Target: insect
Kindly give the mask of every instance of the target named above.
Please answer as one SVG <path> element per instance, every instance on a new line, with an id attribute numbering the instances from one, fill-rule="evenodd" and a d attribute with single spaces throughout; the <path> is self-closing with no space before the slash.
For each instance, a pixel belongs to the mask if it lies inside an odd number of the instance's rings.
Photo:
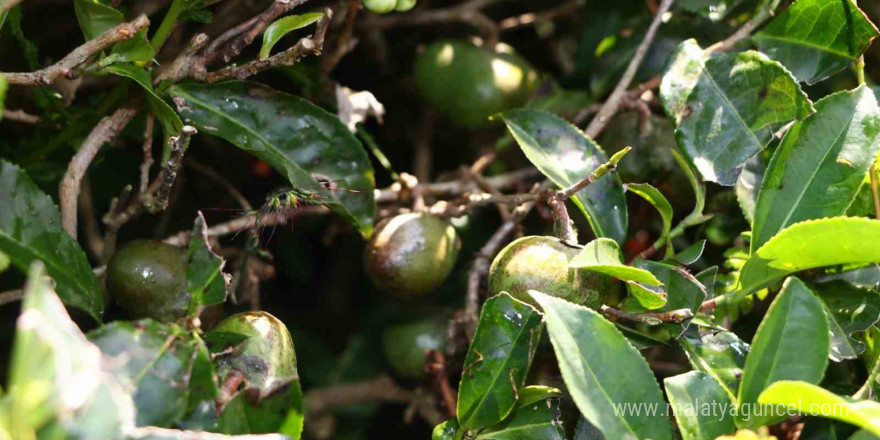
<path id="1" fill-rule="evenodd" d="M 289 211 L 298 209 L 307 206 L 328 206 L 331 202 L 326 195 L 322 194 L 319 190 L 299 187 L 283 187 L 268 194 L 264 203 L 256 210 L 244 211 L 245 218 L 253 218 L 253 223 L 247 221 L 232 238 L 235 239 L 244 229 L 249 229 L 252 233 L 252 244 L 259 246 L 262 231 L 271 225 L 271 231 L 266 242 L 271 241 L 278 223 L 279 217 L 284 217 Z M 336 187 L 334 181 L 321 180 L 320 184 L 326 189 L 332 192 L 337 190 L 341 190 L 355 193 L 359 191 Z"/>

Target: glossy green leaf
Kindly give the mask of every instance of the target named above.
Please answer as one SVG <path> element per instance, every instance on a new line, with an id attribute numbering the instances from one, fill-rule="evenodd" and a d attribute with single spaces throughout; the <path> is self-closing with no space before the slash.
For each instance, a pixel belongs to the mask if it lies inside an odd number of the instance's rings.
<path id="1" fill-rule="evenodd" d="M 435 426 L 432 432 L 431 440 L 460 440 L 463 436 L 463 430 L 460 430 L 457 420 L 458 419 L 452 418 Z"/>
<path id="2" fill-rule="evenodd" d="M 758 395 L 773 383 L 782 380 L 800 380 L 815 384 L 821 380 L 828 362 L 829 344 L 829 328 L 821 302 L 806 284 L 793 276 L 786 280 L 780 293 L 771 304 L 756 333 L 746 360 L 737 400 L 740 406 L 758 403 Z M 737 424 L 742 427 L 758 427 L 781 420 L 773 417 L 756 416 L 750 418 L 738 413 Z M 791 359 L 796 353 L 796 362 Z"/>
<path id="3" fill-rule="evenodd" d="M 301 436 L 303 425 L 303 400 L 299 377 L 292 377 L 278 380 L 269 390 L 261 390 L 257 388 L 249 388 L 239 391 L 227 405 L 219 416 L 216 431 L 227 434 L 249 434 L 278 433 L 283 434 L 294 440 L 298 440 Z"/>
<path id="4" fill-rule="evenodd" d="M 745 162 L 768 145 L 776 131 L 792 120 L 806 118 L 812 111 L 812 106 L 792 76 L 778 63 L 757 52 L 751 51 L 734 54 L 718 53 L 707 56 L 693 39 L 682 43 L 671 57 L 660 87 L 660 96 L 666 112 L 674 122 L 679 147 L 705 180 L 729 186 L 734 185 Z"/>
<path id="5" fill-rule="evenodd" d="M 635 404 L 666 406 L 659 386 L 646 361 L 615 326 L 593 310 L 531 290 L 532 296 L 544 310 L 546 324 L 566 386 L 581 413 L 609 439 L 635 438 L 640 439 L 667 440 L 673 438 L 669 420 L 665 414 L 648 415 L 643 412 L 627 411 L 625 405 Z"/>
<path id="6" fill-rule="evenodd" d="M 852 424 L 868 431 L 875 435 L 880 435 L 880 403 L 868 400 L 857 400 L 835 394 L 816 385 L 802 381 L 787 380 L 775 383 L 766 389 L 760 396 L 759 402 L 766 405 L 782 405 L 789 409 L 796 409 L 799 414 L 829 418 Z"/>
<path id="7" fill-rule="evenodd" d="M 696 242 L 678 253 L 672 257 L 672 260 L 679 264 L 687 266 L 696 262 L 702 255 L 706 245 L 706 240 L 704 239 Z"/>
<path id="8" fill-rule="evenodd" d="M 729 411 L 732 404 L 730 398 L 723 388 L 708 374 L 700 371 L 693 371 L 664 379 L 664 385 L 683 440 L 695 440 L 714 439 L 719 436 L 733 433 L 736 429 L 732 416 Z M 711 406 L 714 411 L 705 411 L 706 406 Z"/>
<path id="9" fill-rule="evenodd" d="M 880 147 L 880 110 L 873 92 L 864 85 L 854 90 L 840 92 L 824 98 L 816 103 L 816 113 L 793 125 L 786 133 L 769 164 L 756 205 L 751 245 L 753 252 L 784 228 L 801 221 L 842 215 L 855 197 Z"/>
<path id="10" fill-rule="evenodd" d="M 374 179 L 372 166 L 366 153 L 358 140 L 337 117 L 301 98 L 276 91 L 260 84 L 244 82 L 228 82 L 217 84 L 178 84 L 169 89 L 179 112 L 185 119 L 192 122 L 202 133 L 220 137 L 266 161 L 283 175 L 294 186 L 318 191 L 332 209 L 353 223 L 365 237 L 371 235 L 374 207 Z M 332 181 L 337 190 L 328 190 L 317 180 Z"/>
<path id="11" fill-rule="evenodd" d="M 201 306 L 205 306 L 223 303 L 226 299 L 227 291 L 231 277 L 221 272 L 226 261 L 212 250 L 207 238 L 207 226 L 203 214 L 199 212 L 195 221 L 192 237 L 189 244 L 187 254 L 187 290 L 190 294 L 190 314 L 197 313 Z"/>
<path id="12" fill-rule="evenodd" d="M 624 264 L 621 250 L 618 244 L 613 240 L 605 238 L 598 238 L 588 243 L 569 263 L 569 267 L 588 270 L 605 274 L 623 281 L 630 281 L 652 286 L 662 286 L 662 282 L 651 273 L 646 270 Z"/>
<path id="13" fill-rule="evenodd" d="M 808 269 L 844 264 L 865 264 L 880 261 L 880 247 L 876 246 L 880 239 L 880 221 L 862 218 L 836 217 L 798 223 L 788 227 L 772 238 L 748 258 L 740 274 L 738 295 L 754 292 L 792 273 Z"/>
<path id="14" fill-rule="evenodd" d="M 798 0 L 772 20 L 766 27 L 751 38 L 762 52 L 786 66 L 798 80 L 813 84 L 826 78 L 852 64 L 869 46 L 878 33 L 877 29 L 852 0 Z"/>
<path id="15" fill-rule="evenodd" d="M 823 274 L 817 277 L 816 281 L 823 283 L 838 280 L 843 281 L 859 288 L 880 291 L 880 264 L 873 263 L 859 268 L 832 273 Z"/>
<path id="16" fill-rule="evenodd" d="M 559 399 L 550 399 L 532 403 L 526 406 L 517 409 L 505 420 L 480 432 L 474 440 L 565 440 L 565 433 L 561 423 L 558 419 L 559 415 Z"/>
<path id="17" fill-rule="evenodd" d="M 181 119 L 168 103 L 163 100 L 154 90 L 152 84 L 152 78 L 146 70 L 129 63 L 118 63 L 104 67 L 101 71 L 132 79 L 147 92 L 148 103 L 151 111 L 156 117 L 162 126 L 164 133 L 164 138 L 166 143 L 171 136 L 176 136 L 181 133 L 183 126 Z M 167 159 L 169 153 L 167 150 L 163 159 Z"/>
<path id="18" fill-rule="evenodd" d="M 108 360 L 114 375 L 127 393 L 133 397 L 137 412 L 136 422 L 138 426 L 171 426 L 182 418 L 187 408 L 189 383 L 194 359 L 200 347 L 199 343 L 182 328 L 175 325 L 166 325 L 147 319 L 135 322 L 118 321 L 104 326 L 88 334 L 89 340 L 97 346 Z"/>
<path id="19" fill-rule="evenodd" d="M 682 338 L 678 339 L 679 344 L 686 354 L 691 365 L 695 370 L 703 372 L 711 376 L 724 389 L 731 401 L 735 401 L 746 357 L 749 351 L 749 345 L 741 340 L 736 334 L 728 331 L 710 331 L 700 334 L 695 327 L 691 328 Z"/>
<path id="20" fill-rule="evenodd" d="M 503 292 L 485 301 L 482 308 L 479 321 L 465 361 L 459 389 L 456 412 L 461 426 L 473 430 L 485 428 L 503 420 L 516 405 L 518 389 L 523 386 L 542 331 L 540 314 L 531 306 L 517 300 Z"/>
<path id="21" fill-rule="evenodd" d="M 284 17 L 277 20 L 267 27 L 263 35 L 263 40 L 259 55 L 260 59 L 268 58 L 272 49 L 279 40 L 292 31 L 303 28 L 311 24 L 316 22 L 325 15 L 322 13 L 308 13 L 300 15 L 293 15 Z"/>
<path id="22" fill-rule="evenodd" d="M 52 287 L 43 265 L 37 261 L 31 267 L 17 324 L 10 363 L 7 394 L 0 401 L 0 427 L 14 439 L 35 439 L 37 431 L 55 433 L 55 438 L 117 439 L 123 437 L 134 425 L 134 404 L 113 376 L 107 370 L 100 351 L 94 344 L 90 343 L 71 319 Z"/>
<path id="23" fill-rule="evenodd" d="M 504 121 L 528 159 L 547 177 L 561 187 L 568 187 L 587 177 L 600 165 L 607 162 L 608 158 L 599 146 L 568 122 L 552 114 L 534 110 L 514 110 L 503 115 Z M 585 214 L 596 236 L 612 238 L 620 244 L 626 237 L 628 218 L 626 203 L 622 184 L 618 174 L 607 174 L 577 193 L 572 200 Z"/>
<path id="24" fill-rule="evenodd" d="M 751 224 L 754 222 L 755 212 L 759 193 L 765 174 L 765 167 L 761 155 L 755 155 L 746 162 L 744 167 L 737 180 L 734 190 L 740 207 L 746 220 Z"/>
<path id="25" fill-rule="evenodd" d="M 646 183 L 629 183 L 625 185 L 627 191 L 638 195 L 650 203 L 659 212 L 662 222 L 662 226 L 661 237 L 665 237 L 666 241 L 666 255 L 671 256 L 675 254 L 670 235 L 670 230 L 672 226 L 673 213 L 673 209 L 671 205 L 664 195 L 655 187 Z"/>
<path id="26" fill-rule="evenodd" d="M 835 361 L 841 361 L 845 359 L 854 359 L 865 350 L 865 344 L 861 341 L 850 336 L 856 332 L 863 332 L 880 320 L 880 292 L 859 288 L 843 281 L 834 281 L 826 283 L 813 284 L 812 286 L 823 302 L 831 333 L 830 358 Z"/>
<path id="27" fill-rule="evenodd" d="M 552 398 L 557 398 L 562 396 L 562 391 L 553 387 L 538 385 L 531 385 L 519 389 L 517 402 L 516 403 L 516 408 L 521 408 L 536 402 L 546 400 Z"/>
<path id="28" fill-rule="evenodd" d="M 95 38 L 105 31 L 126 21 L 124 15 L 119 11 L 96 0 L 74 0 L 74 6 L 78 22 L 86 40 L 90 40 Z M 145 31 L 141 31 L 133 38 L 115 44 L 106 58 L 101 61 L 102 66 L 117 62 L 141 61 L 146 62 L 152 59 L 154 52 L 146 38 Z"/>
<path id="29" fill-rule="evenodd" d="M 21 270 L 27 270 L 33 261 L 40 260 L 45 264 L 47 272 L 55 280 L 58 294 L 66 304 L 85 310 L 98 321 L 103 311 L 103 292 L 99 281 L 93 273 L 85 254 L 76 241 L 62 229 L 59 211 L 53 200 L 41 191 L 25 172 L 12 164 L 0 160 L 0 213 L 0 250 L 10 257 L 12 264 Z"/>

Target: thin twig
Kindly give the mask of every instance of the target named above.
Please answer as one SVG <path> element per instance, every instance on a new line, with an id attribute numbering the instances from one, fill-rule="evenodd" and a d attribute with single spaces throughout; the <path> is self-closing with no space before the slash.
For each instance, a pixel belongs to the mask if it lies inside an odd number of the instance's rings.
<path id="1" fill-rule="evenodd" d="M 11 120 L 28 124 L 39 124 L 43 119 L 39 116 L 30 114 L 22 110 L 14 110 L 4 109 L 2 113 L 2 120 Z"/>
<path id="2" fill-rule="evenodd" d="M 604 305 L 600 307 L 600 311 L 611 319 L 617 321 L 622 321 L 634 323 L 640 323 L 653 326 L 668 322 L 680 323 L 685 320 L 694 317 L 693 312 L 689 309 L 680 309 L 659 313 L 645 313 L 635 314 Z"/>
<path id="3" fill-rule="evenodd" d="M 578 0 L 573 0 L 548 10 L 539 12 L 532 12 L 513 17 L 507 18 L 499 22 L 499 27 L 501 31 L 506 31 L 529 25 L 543 21 L 549 21 L 561 17 L 569 15 L 579 10 L 583 5 Z"/>
<path id="4" fill-rule="evenodd" d="M 341 31 L 336 39 L 335 50 L 330 54 L 322 58 L 322 72 L 326 75 L 333 71 L 342 59 L 355 47 L 357 40 L 352 38 L 353 32 L 356 21 L 363 4 L 359 1 L 350 1 L 347 10 L 344 23 Z"/>
<path id="5" fill-rule="evenodd" d="M 0 306 L 2 306 L 19 300 L 23 297 L 24 291 L 23 289 L 16 289 L 14 290 L 7 291 L 0 293 Z"/>
<path id="6" fill-rule="evenodd" d="M 311 418 L 326 413 L 335 408 L 355 405 L 368 402 L 407 402 L 413 399 L 414 395 L 412 391 L 401 388 L 388 375 L 359 382 L 350 383 L 317 389 L 307 392 L 305 396 L 307 417 Z"/>
<path id="7" fill-rule="evenodd" d="M 170 150 L 170 158 L 164 162 L 163 167 L 152 188 L 149 189 L 145 197 L 142 197 L 142 205 L 149 213 L 155 213 L 165 210 L 168 205 L 168 199 L 175 180 L 190 138 L 198 132 L 194 127 L 188 125 L 184 125 L 180 135 L 169 138 Z"/>
<path id="8" fill-rule="evenodd" d="M 277 18 L 287 12 L 307 2 L 309 0 L 276 0 L 264 12 L 237 26 L 219 37 L 208 48 L 203 62 L 206 66 L 220 61 L 229 62 L 245 48 L 252 43 L 254 39 L 263 33 L 266 28 Z"/>
<path id="9" fill-rule="evenodd" d="M 51 66 L 34 72 L 17 72 L 1 73 L 10 84 L 27 85 L 50 85 L 60 78 L 72 79 L 78 76 L 74 69 L 84 63 L 93 55 L 118 42 L 133 38 L 137 33 L 149 26 L 149 20 L 144 14 L 132 21 L 120 24 L 106 31 L 95 38 L 86 42 L 72 51 L 58 62 Z"/>
<path id="10" fill-rule="evenodd" d="M 610 121 L 612 117 L 616 114 L 620 105 L 620 101 L 632 81 L 651 45 L 664 16 L 671 6 L 674 0 L 663 0 L 657 12 L 642 41 L 619 82 L 598 113 L 585 130 L 586 135 L 591 138 L 596 138 Z"/>
<path id="11" fill-rule="evenodd" d="M 198 172 L 209 178 L 219 185 L 233 197 L 241 208 L 248 212 L 253 210 L 253 207 L 244 195 L 233 185 L 219 174 L 213 169 L 193 160 L 189 160 L 184 161 L 184 165 L 192 168 Z"/>
<path id="12" fill-rule="evenodd" d="M 284 51 L 261 60 L 255 60 L 239 66 L 229 66 L 217 71 L 204 73 L 196 71 L 194 75 L 195 79 L 211 83 L 231 79 L 243 79 L 268 69 L 279 66 L 289 66 L 295 64 L 307 55 L 314 54 L 320 54 L 323 48 L 324 38 L 332 17 L 331 9 L 325 9 L 325 15 L 319 22 L 314 36 L 300 39 L 295 45 Z"/>
<path id="13" fill-rule="evenodd" d="M 155 122 L 155 116 L 150 112 L 146 117 L 144 135 L 144 142 L 142 147 L 143 153 L 143 159 L 140 168 L 140 186 L 139 192 L 144 193 L 147 191 L 149 183 L 149 172 L 153 162 L 152 152 L 153 134 Z"/>
<path id="14" fill-rule="evenodd" d="M 310 206 L 293 209 L 280 213 L 264 215 L 260 217 L 257 224 L 257 214 L 248 214 L 227 222 L 218 224 L 207 229 L 206 233 L 208 237 L 217 237 L 240 233 L 247 229 L 258 227 L 260 228 L 287 224 L 288 221 L 296 217 L 304 215 L 324 215 L 330 213 L 329 207 L 321 206 Z M 192 231 L 182 231 L 163 240 L 164 242 L 172 245 L 181 246 L 188 242 Z"/>
<path id="15" fill-rule="evenodd" d="M 479 29 L 487 46 L 492 48 L 500 39 L 500 32 L 498 24 L 479 10 L 499 0 L 471 0 L 450 8 L 420 11 L 415 11 L 408 13 L 389 15 L 375 18 L 366 23 L 367 27 L 387 28 L 404 25 L 418 25 L 457 22 L 470 24 Z"/>
<path id="16" fill-rule="evenodd" d="M 484 182 L 496 190 L 500 191 L 514 187 L 533 180 L 540 176 L 540 172 L 534 168 L 530 167 L 495 176 L 484 178 Z M 438 197 L 449 197 L 460 196 L 469 190 L 468 181 L 463 181 L 460 179 L 447 182 L 425 183 L 419 183 L 413 190 L 418 189 L 422 194 Z M 403 189 L 400 184 L 395 184 L 390 187 L 376 190 L 375 197 L 377 203 L 387 203 L 398 202 L 401 197 L 401 193 Z"/>
<path id="17" fill-rule="evenodd" d="M 73 238 L 77 238 L 77 203 L 82 178 L 94 158 L 100 150 L 103 144 L 115 138 L 121 131 L 133 118 L 137 112 L 137 105 L 132 103 L 119 108 L 111 115 L 103 118 L 94 128 L 83 143 L 78 151 L 71 160 L 59 187 L 60 210 L 63 227 Z"/>

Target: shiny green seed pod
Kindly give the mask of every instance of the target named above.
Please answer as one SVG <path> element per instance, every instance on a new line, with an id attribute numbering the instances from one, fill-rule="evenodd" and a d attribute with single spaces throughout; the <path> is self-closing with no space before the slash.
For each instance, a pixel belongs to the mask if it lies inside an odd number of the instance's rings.
<path id="1" fill-rule="evenodd" d="M 186 276 L 187 260 L 185 251 L 158 241 L 146 240 L 138 240 L 129 243 L 117 251 L 107 266 L 106 286 L 112 300 L 134 318 L 150 317 L 162 322 L 170 322 L 185 316 L 190 302 L 190 296 L 186 288 Z"/>

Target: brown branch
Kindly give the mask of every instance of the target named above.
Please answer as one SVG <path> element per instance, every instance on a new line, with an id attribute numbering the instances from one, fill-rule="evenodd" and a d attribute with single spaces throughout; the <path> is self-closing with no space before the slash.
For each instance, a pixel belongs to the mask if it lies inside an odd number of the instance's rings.
<path id="1" fill-rule="evenodd" d="M 231 79 L 243 79 L 268 69 L 279 66 L 289 66 L 295 64 L 307 55 L 314 54 L 319 55 L 323 48 L 324 38 L 332 17 L 331 9 L 325 9 L 325 15 L 319 22 L 314 36 L 300 39 L 295 45 L 284 51 L 265 59 L 252 61 L 240 66 L 229 66 L 219 70 L 205 73 L 196 71 L 194 75 L 195 79 L 211 83 Z"/>
<path id="2" fill-rule="evenodd" d="M 604 129 L 611 119 L 617 112 L 619 108 L 621 99 L 625 94 L 631 82 L 638 70 L 653 41 L 659 27 L 665 14 L 671 6 L 674 0 L 663 0 L 652 22 L 647 31 L 643 40 L 637 49 L 622 77 L 611 94 L 597 114 L 585 130 L 585 134 L 591 138 L 596 138 Z"/>
<path id="3" fill-rule="evenodd" d="M 421 194 L 439 197 L 450 197 L 461 196 L 474 186 L 469 185 L 470 181 L 462 179 L 447 182 L 425 183 L 419 183 L 411 190 L 418 190 Z M 484 178 L 483 181 L 497 191 L 509 189 L 530 181 L 539 177 L 541 173 L 536 169 L 530 167 L 500 175 Z M 376 203 L 390 203 L 399 202 L 404 189 L 401 184 L 395 184 L 390 187 L 376 190 Z"/>
<path id="4" fill-rule="evenodd" d="M 324 215 L 330 213 L 329 207 L 321 206 L 312 206 L 288 210 L 287 212 L 264 215 L 259 218 L 259 224 L 257 224 L 257 214 L 248 214 L 227 222 L 216 225 L 207 229 L 206 233 L 208 237 L 216 237 L 240 233 L 247 229 L 259 227 L 260 228 L 287 224 L 289 220 L 302 215 Z M 172 245 L 181 246 L 187 243 L 191 235 L 191 231 L 181 231 L 174 235 L 167 237 L 164 242 Z"/>
<path id="5" fill-rule="evenodd" d="M 7 79 L 10 84 L 27 85 L 50 85 L 60 78 L 74 79 L 78 76 L 74 69 L 82 64 L 95 54 L 118 42 L 133 38 L 137 33 L 149 26 L 149 20 L 144 14 L 132 21 L 121 24 L 109 29 L 95 38 L 86 42 L 72 51 L 58 62 L 51 66 L 34 72 L 18 72 L 0 73 Z"/>
<path id="6" fill-rule="evenodd" d="M 153 134 L 155 122 L 155 117 L 151 112 L 146 116 L 144 135 L 144 141 L 142 146 L 143 154 L 143 159 L 140 168 L 140 182 L 139 193 L 146 193 L 149 185 L 149 171 L 154 161 L 152 155 Z"/>
<path id="7" fill-rule="evenodd" d="M 205 65 L 210 65 L 220 61 L 229 62 L 245 48 L 253 42 L 256 37 L 260 36 L 275 19 L 287 12 L 307 2 L 309 0 L 275 0 L 265 11 L 224 33 L 208 46 L 203 61 Z"/>
<path id="8" fill-rule="evenodd" d="M 22 289 L 9 290 L 11 291 L 0 292 L 0 306 L 1 306 L 20 300 L 23 296 L 25 290 Z"/>
<path id="9" fill-rule="evenodd" d="M 579 1 L 574 0 L 545 11 L 525 13 L 518 16 L 507 18 L 499 22 L 500 31 L 506 31 L 533 24 L 537 22 L 553 20 L 557 18 L 569 15 L 579 10 L 583 7 Z"/>
<path id="10" fill-rule="evenodd" d="M 498 0 L 471 0 L 449 8 L 413 12 L 376 17 L 364 24 L 368 27 L 374 27 L 384 29 L 404 25 L 410 26 L 454 22 L 460 22 L 469 24 L 479 29 L 487 46 L 492 48 L 500 39 L 500 30 L 498 24 L 479 10 L 497 1 Z"/>
<path id="11" fill-rule="evenodd" d="M 188 125 L 184 125 L 179 136 L 171 137 L 169 140 L 171 156 L 165 162 L 159 175 L 147 193 L 145 197 L 142 197 L 142 206 L 149 212 L 153 214 L 167 209 L 169 196 L 180 166 L 190 138 L 198 132 L 194 127 Z"/>
<path id="12" fill-rule="evenodd" d="M 414 395 L 412 391 L 401 388 L 388 376 L 382 376 L 364 381 L 344 384 L 312 390 L 306 393 L 305 397 L 307 418 L 315 417 L 326 413 L 335 408 L 355 405 L 368 402 L 407 402 L 413 399 Z"/>
<path id="13" fill-rule="evenodd" d="M 2 120 L 11 120 L 23 123 L 36 125 L 40 123 L 43 119 L 39 116 L 30 114 L 22 110 L 14 110 L 4 109 L 2 113 Z"/>
<path id="14" fill-rule="evenodd" d="M 326 75 L 333 71 L 339 63 L 357 44 L 357 40 L 352 38 L 353 33 L 357 18 L 362 7 L 361 1 L 350 1 L 347 10 L 344 23 L 341 31 L 336 39 L 335 48 L 332 54 L 323 57 L 321 66 L 322 72 Z"/>
<path id="15" fill-rule="evenodd" d="M 63 228 L 75 239 L 77 236 L 77 204 L 81 181 L 89 166 L 94 158 L 100 150 L 103 144 L 115 138 L 121 131 L 133 118 L 137 111 L 137 104 L 131 103 L 118 109 L 111 115 L 103 118 L 90 133 L 70 162 L 67 170 L 59 186 L 60 209 Z"/>
<path id="16" fill-rule="evenodd" d="M 694 316 L 690 309 L 680 309 L 659 313 L 645 313 L 635 314 L 604 305 L 602 305 L 600 311 L 614 321 L 621 321 L 644 324 L 652 326 L 661 324 L 665 322 L 670 322 L 679 323 Z"/>

